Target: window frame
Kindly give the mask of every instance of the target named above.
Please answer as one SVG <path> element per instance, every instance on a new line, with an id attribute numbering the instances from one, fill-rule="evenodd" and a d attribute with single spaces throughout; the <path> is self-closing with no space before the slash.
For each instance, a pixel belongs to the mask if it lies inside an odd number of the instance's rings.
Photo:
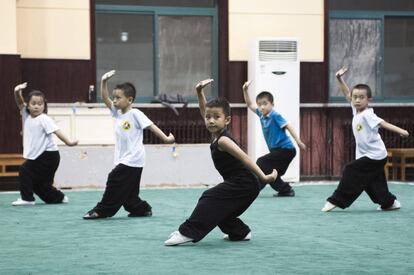
<path id="1" fill-rule="evenodd" d="M 374 19 L 380 21 L 380 37 L 381 35 L 380 44 L 380 64 L 379 75 L 377 75 L 377 84 L 381 88 L 379 93 L 374 96 L 375 102 L 391 103 L 410 102 L 414 102 L 414 96 L 387 96 L 385 91 L 384 82 L 384 50 L 385 38 L 384 34 L 385 20 L 386 17 L 412 17 L 414 20 L 414 11 L 376 11 L 354 10 L 329 10 L 328 31 L 329 34 L 329 25 L 331 19 Z M 328 94 L 329 102 L 345 102 L 344 98 L 340 96 L 331 96 L 331 92 L 329 89 Z M 328 74 L 327 78 L 328 82 L 329 82 L 329 74 L 331 70 L 329 62 L 328 63 Z M 330 42 L 328 38 L 328 50 L 330 50 Z"/>
<path id="2" fill-rule="evenodd" d="M 138 101 L 141 103 L 151 103 L 154 96 L 159 95 L 159 62 L 159 50 L 158 37 L 159 23 L 158 16 L 208 16 L 212 18 L 212 27 L 211 36 L 212 45 L 211 49 L 212 67 L 212 74 L 211 78 L 215 80 L 212 84 L 212 94 L 209 98 L 214 97 L 218 95 L 219 62 L 218 49 L 219 45 L 218 28 L 218 8 L 216 0 L 213 7 L 209 8 L 176 7 L 154 6 L 117 5 L 103 5 L 99 4 L 95 5 L 95 14 L 132 14 L 153 15 L 153 30 L 154 34 L 153 39 L 153 50 L 154 54 L 153 67 L 153 82 L 153 97 L 146 96 L 137 96 Z M 186 99 L 190 102 L 196 102 L 197 98 L 194 92 L 194 96 L 187 96 Z M 97 78 L 97 84 L 101 80 Z M 97 68 L 94 73 L 97 74 Z"/>

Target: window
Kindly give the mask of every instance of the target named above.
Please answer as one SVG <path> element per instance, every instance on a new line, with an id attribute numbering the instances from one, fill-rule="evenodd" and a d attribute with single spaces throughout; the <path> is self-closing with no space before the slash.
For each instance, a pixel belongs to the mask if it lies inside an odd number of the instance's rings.
<path id="1" fill-rule="evenodd" d="M 96 17 L 96 51 L 97 73 L 97 83 L 100 83 L 100 77 L 109 70 L 116 69 L 117 73 L 112 82 L 123 82 L 128 81 L 134 84 L 137 89 L 139 96 L 148 98 L 153 96 L 154 84 L 154 56 L 153 29 L 153 19 L 151 15 L 133 14 L 99 13 Z"/>
<path id="2" fill-rule="evenodd" d="M 385 17 L 384 41 L 384 96 L 387 97 L 395 96 L 400 97 L 414 97 L 414 17 Z"/>
<path id="3" fill-rule="evenodd" d="M 346 77 L 347 82 L 350 87 L 361 82 L 367 84 L 372 88 L 376 102 L 401 102 L 414 101 L 414 43 L 414 1 L 404 0 L 387 1 L 383 0 L 368 1 L 340 0 L 330 0 L 329 5 L 330 9 L 329 18 L 329 92 L 331 101 L 344 100 L 335 79 L 335 72 L 343 65 L 350 69 Z"/>
<path id="4" fill-rule="evenodd" d="M 137 89 L 137 102 L 150 102 L 156 94 L 180 94 L 185 96 L 190 100 L 196 100 L 194 88 L 196 83 L 202 79 L 213 78 L 217 81 L 218 71 L 218 58 L 217 9 L 214 0 L 189 1 L 181 0 L 165 1 L 123 0 L 119 1 L 97 0 L 96 13 L 96 44 L 97 84 L 104 72 L 115 68 L 117 72 L 112 83 L 118 83 L 128 81 L 134 84 Z M 217 89 L 215 85 L 205 90 L 207 98 L 218 94 Z"/>
<path id="5" fill-rule="evenodd" d="M 339 88 L 335 75 L 336 71 L 343 66 L 347 66 L 349 70 L 346 77 L 348 85 L 352 86 L 361 83 L 368 84 L 371 88 L 374 96 L 380 93 L 380 85 L 378 85 L 378 71 L 380 64 L 380 24 L 379 20 L 365 19 L 331 19 L 329 23 L 329 40 L 330 44 L 329 61 L 330 73 L 329 77 L 330 81 L 330 95 L 333 97 L 338 97 L 342 98 L 342 93 Z"/>

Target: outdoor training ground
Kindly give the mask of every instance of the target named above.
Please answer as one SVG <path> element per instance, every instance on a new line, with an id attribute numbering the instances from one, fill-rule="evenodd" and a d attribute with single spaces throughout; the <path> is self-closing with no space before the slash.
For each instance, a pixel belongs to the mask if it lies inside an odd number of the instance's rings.
<path id="1" fill-rule="evenodd" d="M 204 188 L 180 189 L 142 189 L 141 196 L 153 206 L 153 218 L 128 218 L 122 208 L 115 217 L 102 220 L 83 220 L 82 216 L 100 200 L 103 191 L 65 191 L 70 200 L 70 204 L 46 205 L 37 200 L 37 206 L 13 207 L 10 203 L 18 197 L 19 193 L 0 193 L 0 274 L 210 274 L 404 274 L 414 274 L 414 186 L 410 184 L 389 184 L 390 189 L 402 203 L 401 211 L 379 212 L 365 193 L 348 209 L 324 213 L 320 211 L 326 199 L 334 190 L 336 186 L 327 184 L 296 186 L 296 198 L 272 198 L 273 192 L 268 186 L 241 218 L 252 228 L 252 240 L 248 242 L 229 242 L 222 239 L 223 234 L 216 228 L 199 243 L 167 248 L 162 244 L 168 237 L 191 213 Z"/>

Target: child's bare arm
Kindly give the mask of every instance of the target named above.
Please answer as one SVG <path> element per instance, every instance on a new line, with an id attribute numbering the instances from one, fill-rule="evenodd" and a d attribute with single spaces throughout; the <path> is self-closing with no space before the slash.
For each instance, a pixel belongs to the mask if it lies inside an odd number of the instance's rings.
<path id="1" fill-rule="evenodd" d="M 297 134 L 293 127 L 289 124 L 287 124 L 286 127 L 287 131 L 288 130 L 290 134 L 296 142 L 300 149 L 305 150 L 306 150 L 306 145 L 302 142 L 300 138 Z"/>
<path id="2" fill-rule="evenodd" d="M 383 121 L 380 123 L 380 127 L 396 133 L 402 136 L 403 137 L 407 137 L 409 136 L 409 132 L 404 129 L 401 128 L 385 121 Z"/>
<path id="3" fill-rule="evenodd" d="M 274 182 L 277 177 L 277 171 L 274 169 L 271 174 L 265 175 L 261 169 L 257 166 L 257 164 L 250 160 L 246 153 L 242 150 L 240 148 L 236 143 L 229 138 L 227 137 L 221 137 L 218 142 L 220 149 L 227 152 L 233 156 L 238 159 L 249 169 L 262 181 L 265 182 Z"/>
<path id="4" fill-rule="evenodd" d="M 26 88 L 27 86 L 27 82 L 25 82 L 20 84 L 16 86 L 15 86 L 14 90 L 14 94 L 16 105 L 18 106 L 19 110 L 23 109 L 25 106 L 24 98 L 23 98 L 22 94 L 22 90 Z"/>
<path id="5" fill-rule="evenodd" d="M 169 133 L 169 134 L 167 137 L 165 134 L 159 127 L 154 124 L 151 125 L 147 128 L 153 133 L 165 143 L 166 143 L 170 144 L 175 142 L 175 137 L 171 134 L 173 133 Z"/>
<path id="6" fill-rule="evenodd" d="M 56 130 L 54 133 L 58 138 L 68 146 L 74 146 L 78 144 L 78 140 L 73 140 L 73 141 L 71 140 L 67 137 L 66 136 L 61 130 Z"/>
<path id="7" fill-rule="evenodd" d="M 337 71 L 335 75 L 337 79 L 339 82 L 340 87 L 342 92 L 346 98 L 348 102 L 351 102 L 351 94 L 349 89 L 347 85 L 343 79 L 342 76 L 346 73 L 348 69 L 345 67 L 343 67 Z"/>
<path id="8" fill-rule="evenodd" d="M 201 115 L 203 118 L 204 120 L 205 115 L 205 111 L 206 99 L 203 90 L 204 86 L 205 87 L 214 81 L 213 79 L 207 79 L 200 82 L 196 85 L 197 96 L 198 96 L 199 107 Z"/>
<path id="9" fill-rule="evenodd" d="M 247 106 L 251 111 L 256 112 L 256 105 L 252 102 L 248 93 L 248 88 L 252 81 L 246 81 L 242 87 L 244 99 L 246 103 Z"/>
<path id="10" fill-rule="evenodd" d="M 113 105 L 112 101 L 109 96 L 108 88 L 107 83 L 110 78 L 114 75 L 116 71 L 115 70 L 111 70 L 103 75 L 101 79 L 101 95 L 102 99 L 107 107 L 110 109 L 111 109 Z"/>

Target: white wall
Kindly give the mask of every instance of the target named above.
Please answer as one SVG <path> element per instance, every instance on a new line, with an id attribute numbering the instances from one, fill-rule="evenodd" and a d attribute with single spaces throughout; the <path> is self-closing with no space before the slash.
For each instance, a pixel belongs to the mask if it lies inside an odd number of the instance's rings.
<path id="1" fill-rule="evenodd" d="M 98 107 L 88 108 L 89 105 L 78 103 L 72 104 L 48 104 L 48 115 L 53 118 L 62 131 L 69 137 L 73 139 L 78 139 L 80 145 L 114 145 L 114 121 L 110 114 L 109 109 L 102 104 Z M 60 145 L 64 145 L 61 141 L 55 137 L 55 142 Z"/>
<path id="2" fill-rule="evenodd" d="M 1 25 L 0 32 L 0 54 L 17 54 L 17 39 L 16 34 L 17 30 L 16 15 L 16 0 L 0 0 L 0 27 Z"/>
<path id="3" fill-rule="evenodd" d="M 106 107 L 102 104 L 94 104 L 96 107 L 88 108 L 92 105 L 80 104 L 48 104 L 48 115 L 53 118 L 62 131 L 73 139 L 78 139 L 81 145 L 74 147 L 66 147 L 59 139 L 54 138 L 59 145 L 61 157 L 61 162 L 55 178 L 55 184 L 59 187 L 105 187 L 108 173 L 114 168 L 113 160 L 114 148 L 114 121 Z M 147 158 L 141 182 L 143 186 L 187 186 L 210 185 L 219 183 L 221 179 L 213 164 L 210 154 L 209 144 L 176 144 L 176 151 L 177 155 L 173 155 L 173 145 L 145 145 Z"/>
<path id="4" fill-rule="evenodd" d="M 57 0 L 17 0 L 17 31 L 18 51 L 23 58 L 50 58 L 73 59 L 90 59 L 90 31 L 89 0 L 73 0 L 69 1 Z"/>
<path id="5" fill-rule="evenodd" d="M 214 167 L 210 154 L 209 144 L 188 144 L 184 145 L 176 145 L 176 150 L 177 155 L 172 155 L 172 145 L 145 145 L 146 155 L 146 162 L 141 181 L 141 186 L 189 186 L 214 185 L 222 181 L 222 179 Z M 99 187 L 105 187 L 108 174 L 114 167 L 113 160 L 113 156 L 114 150 L 113 146 L 82 146 L 74 147 L 60 146 L 59 149 L 61 157 L 60 165 L 55 177 L 55 186 L 60 187 L 80 188 Z"/>
<path id="6" fill-rule="evenodd" d="M 323 61 L 323 56 L 324 12 L 323 0 L 229 0 L 229 59 L 232 61 L 244 61 L 248 60 L 249 52 L 249 42 L 256 37 L 297 37 L 300 42 L 300 61 Z"/>

